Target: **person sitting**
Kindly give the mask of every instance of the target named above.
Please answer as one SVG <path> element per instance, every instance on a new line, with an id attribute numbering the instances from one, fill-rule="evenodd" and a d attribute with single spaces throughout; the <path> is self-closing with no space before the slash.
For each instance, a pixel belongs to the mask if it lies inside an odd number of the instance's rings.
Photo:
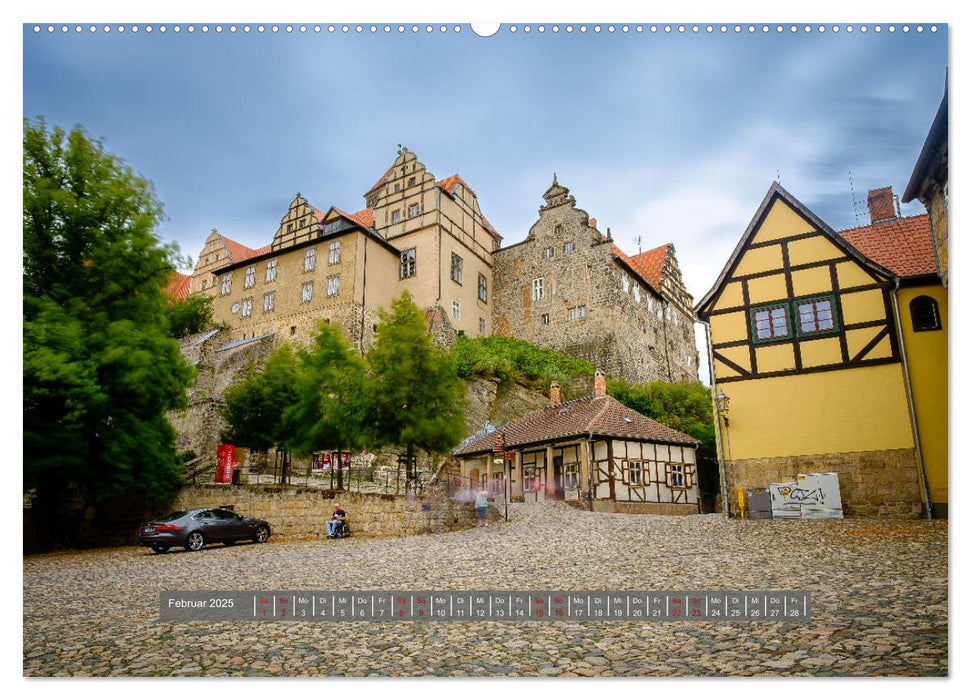
<path id="1" fill-rule="evenodd" d="M 337 535 L 337 530 L 341 523 L 345 522 L 346 518 L 346 512 L 341 507 L 340 503 L 335 503 L 333 513 L 330 520 L 326 522 L 327 532 L 327 538 L 334 539 Z"/>

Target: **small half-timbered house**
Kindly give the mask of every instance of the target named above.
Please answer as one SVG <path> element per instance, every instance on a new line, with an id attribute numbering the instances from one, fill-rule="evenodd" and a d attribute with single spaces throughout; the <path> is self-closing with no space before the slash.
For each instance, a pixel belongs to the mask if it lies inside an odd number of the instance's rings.
<path id="1" fill-rule="evenodd" d="M 507 423 L 496 430 L 469 436 L 453 453 L 461 462 L 462 475 L 478 488 L 485 488 L 498 495 L 505 493 L 514 501 L 566 500 L 597 511 L 688 515 L 700 512 L 697 482 L 696 439 L 656 422 L 606 395 L 604 373 L 596 372 L 594 396 L 560 403 L 559 387 L 554 383 L 551 388 L 551 404 Z"/>

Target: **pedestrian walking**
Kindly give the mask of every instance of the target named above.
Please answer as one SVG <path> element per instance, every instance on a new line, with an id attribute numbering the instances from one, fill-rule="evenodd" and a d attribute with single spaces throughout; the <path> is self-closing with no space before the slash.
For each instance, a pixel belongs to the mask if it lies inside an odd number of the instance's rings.
<path id="1" fill-rule="evenodd" d="M 475 500 L 475 508 L 478 521 L 477 525 L 482 526 L 487 524 L 488 516 L 488 492 L 484 489 L 477 493 Z"/>

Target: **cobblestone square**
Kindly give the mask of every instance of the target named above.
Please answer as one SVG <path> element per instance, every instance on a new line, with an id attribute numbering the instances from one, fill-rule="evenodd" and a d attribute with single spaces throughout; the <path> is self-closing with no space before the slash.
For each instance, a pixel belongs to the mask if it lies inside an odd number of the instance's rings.
<path id="1" fill-rule="evenodd" d="M 941 676 L 948 675 L 947 522 L 848 520 L 836 521 L 725 520 L 721 515 L 663 516 L 590 513 L 559 504 L 510 506 L 510 521 L 453 533 L 395 538 L 270 542 L 155 555 L 146 548 L 130 547 L 24 557 L 24 675 L 33 676 L 716 676 L 724 675 Z M 159 593 L 164 590 L 220 590 L 809 590 L 812 596 L 811 622 L 472 622 L 159 622 Z"/>

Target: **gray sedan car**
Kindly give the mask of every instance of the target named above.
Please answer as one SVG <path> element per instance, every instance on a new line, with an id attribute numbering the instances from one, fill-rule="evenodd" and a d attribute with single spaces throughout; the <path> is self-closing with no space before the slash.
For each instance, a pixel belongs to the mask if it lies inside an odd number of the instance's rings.
<path id="1" fill-rule="evenodd" d="M 173 546 L 181 546 L 190 551 L 198 551 L 211 542 L 221 542 L 230 545 L 239 540 L 249 540 L 259 543 L 265 542 L 270 537 L 270 527 L 266 521 L 244 517 L 230 510 L 218 508 L 202 508 L 174 512 L 140 525 L 138 532 L 138 545 L 151 547 L 156 553 L 163 553 Z"/>

